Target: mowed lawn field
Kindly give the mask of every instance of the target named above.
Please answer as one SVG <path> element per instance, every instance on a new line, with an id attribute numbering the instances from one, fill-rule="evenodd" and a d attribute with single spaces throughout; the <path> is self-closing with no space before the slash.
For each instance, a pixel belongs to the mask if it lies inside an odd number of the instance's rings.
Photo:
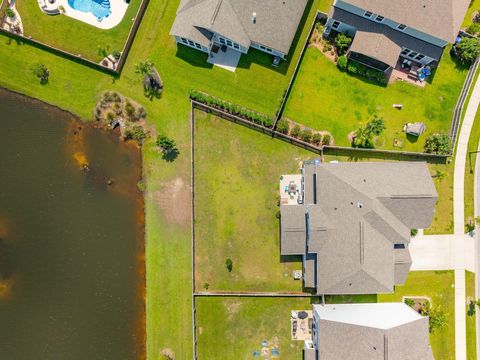
<path id="1" fill-rule="evenodd" d="M 282 258 L 280 254 L 279 233 L 279 221 L 276 217 L 278 211 L 279 179 L 282 174 L 299 173 L 302 160 L 316 158 L 317 154 L 312 153 L 239 125 L 196 111 L 195 116 L 195 206 L 196 286 L 197 290 L 239 290 L 262 291 L 302 291 L 302 282 L 293 280 L 293 270 L 302 268 L 301 257 Z M 225 264 L 227 257 L 233 261 L 233 270 L 229 273 Z"/>
<path id="2" fill-rule="evenodd" d="M 79 55 L 93 61 L 98 62 L 104 57 L 98 54 L 99 48 L 106 48 L 108 45 L 108 52 L 118 51 L 122 51 L 133 23 L 132 19 L 134 19 L 142 0 L 131 0 L 126 12 L 120 24 L 113 28 L 104 30 L 64 15 L 47 15 L 42 12 L 36 0 L 17 0 L 16 7 L 21 17 L 23 23 L 25 36 L 29 36 L 38 41 L 71 53 L 75 55 Z"/>
<path id="3" fill-rule="evenodd" d="M 453 360 L 455 357 L 455 332 L 454 309 L 454 271 L 415 271 L 409 273 L 406 283 L 402 286 L 396 286 L 394 294 L 379 294 L 377 298 L 379 302 L 401 302 L 403 296 L 424 296 L 431 299 L 431 305 L 435 307 L 439 306 L 445 314 L 447 319 L 445 327 L 430 334 L 430 341 L 434 355 L 436 360 Z"/>
<path id="4" fill-rule="evenodd" d="M 271 354 L 272 347 L 278 350 L 280 356 L 276 359 L 295 360 L 302 360 L 303 341 L 291 340 L 291 331 L 290 314 L 291 310 L 312 310 L 311 298 L 244 298 L 230 297 L 226 298 L 210 297 L 196 297 L 197 328 L 197 355 L 199 360 L 249 359 L 262 358 L 261 356 L 254 357 L 253 353 L 262 349 L 262 341 L 266 340 Z"/>
<path id="5" fill-rule="evenodd" d="M 456 64 L 449 55 L 449 48 L 446 49 L 431 83 L 422 88 L 408 83 L 396 82 L 385 87 L 375 84 L 341 71 L 315 47 L 309 47 L 304 56 L 285 109 L 284 116 L 314 129 L 331 131 L 337 145 L 350 146 L 348 135 L 372 119 L 374 114 L 384 118 L 387 128 L 375 143 L 376 148 L 412 151 L 422 151 L 426 137 L 430 134 L 437 132 L 448 133 L 450 127 L 453 110 L 468 70 Z M 402 130 L 405 123 L 423 121 L 428 129 L 418 140 L 406 137 Z M 403 140 L 403 147 L 393 147 L 394 139 Z M 403 110 L 394 109 L 392 104 L 403 104 Z"/>
<path id="6" fill-rule="evenodd" d="M 477 360 L 476 345 L 476 317 L 475 312 L 478 311 L 478 307 L 475 305 L 471 306 L 470 303 L 471 301 L 475 301 L 475 273 L 466 270 L 466 279 L 465 277 L 466 285 L 466 331 L 467 353 L 467 360 Z"/>

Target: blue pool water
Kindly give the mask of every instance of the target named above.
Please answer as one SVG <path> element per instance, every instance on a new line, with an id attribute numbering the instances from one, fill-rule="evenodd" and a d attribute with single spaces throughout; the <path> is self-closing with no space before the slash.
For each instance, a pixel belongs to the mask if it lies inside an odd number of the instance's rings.
<path id="1" fill-rule="evenodd" d="M 76 10 L 84 12 L 90 12 L 96 17 L 99 22 L 104 18 L 109 16 L 111 14 L 110 5 L 110 0 L 68 0 L 69 6 Z"/>

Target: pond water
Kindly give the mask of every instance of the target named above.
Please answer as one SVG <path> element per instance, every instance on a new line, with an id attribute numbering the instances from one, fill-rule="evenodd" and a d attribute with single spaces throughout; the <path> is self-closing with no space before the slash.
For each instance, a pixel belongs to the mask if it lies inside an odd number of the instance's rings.
<path id="1" fill-rule="evenodd" d="M 116 360 L 143 359 L 145 351 L 144 317 L 144 234 L 143 199 L 137 185 L 141 177 L 141 153 L 135 145 L 125 143 L 114 134 L 80 122 L 67 113 L 30 99 L 0 90 L 0 358 L 16 360 L 92 360 L 97 359 Z"/>

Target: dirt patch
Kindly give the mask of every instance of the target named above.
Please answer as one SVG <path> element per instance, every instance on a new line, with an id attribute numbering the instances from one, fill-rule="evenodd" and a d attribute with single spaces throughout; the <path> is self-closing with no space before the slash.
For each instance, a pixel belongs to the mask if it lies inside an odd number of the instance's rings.
<path id="1" fill-rule="evenodd" d="M 182 178 L 178 177 L 163 185 L 161 189 L 155 192 L 153 196 L 159 207 L 164 211 L 164 215 L 168 222 L 175 223 L 175 224 L 184 225 L 188 224 L 191 216 L 191 212 L 190 189 L 184 182 Z"/>
<path id="2" fill-rule="evenodd" d="M 225 304 L 225 307 L 227 311 L 228 315 L 228 320 L 233 320 L 234 315 L 239 311 L 242 305 L 241 302 L 229 302 Z"/>
<path id="3" fill-rule="evenodd" d="M 162 355 L 167 357 L 168 359 L 173 360 L 175 359 L 175 354 L 173 350 L 168 348 L 166 348 L 161 351 L 161 353 Z"/>

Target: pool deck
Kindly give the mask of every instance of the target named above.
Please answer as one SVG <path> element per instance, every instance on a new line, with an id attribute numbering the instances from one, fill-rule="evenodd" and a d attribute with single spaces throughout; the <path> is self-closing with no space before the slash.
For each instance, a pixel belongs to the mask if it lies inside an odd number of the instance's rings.
<path id="1" fill-rule="evenodd" d="M 110 6 L 111 14 L 107 17 L 98 22 L 97 18 L 92 13 L 79 11 L 74 9 L 68 4 L 68 0 L 55 0 L 52 4 L 47 0 L 37 0 L 40 8 L 45 14 L 47 16 L 58 14 L 58 9 L 61 5 L 64 10 L 61 14 L 75 19 L 104 30 L 113 28 L 119 24 L 123 19 L 129 4 L 122 0 L 110 0 Z"/>

